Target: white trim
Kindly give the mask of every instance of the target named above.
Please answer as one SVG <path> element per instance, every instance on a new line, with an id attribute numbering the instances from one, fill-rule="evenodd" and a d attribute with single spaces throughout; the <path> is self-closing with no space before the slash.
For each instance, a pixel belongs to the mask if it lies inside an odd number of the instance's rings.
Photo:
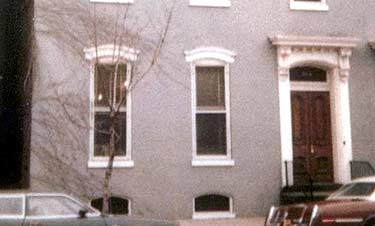
<path id="1" fill-rule="evenodd" d="M 231 5 L 231 0 L 190 0 L 189 3 L 190 6 L 194 6 L 211 7 L 230 7 Z"/>
<path id="2" fill-rule="evenodd" d="M 134 3 L 134 0 L 90 0 L 90 2 L 99 3 Z"/>
<path id="3" fill-rule="evenodd" d="M 233 63 L 234 61 L 234 57 L 237 55 L 233 52 L 222 48 L 212 47 L 200 47 L 190 51 L 185 51 L 185 59 L 187 62 L 191 62 L 205 60 L 213 59 L 227 63 Z"/>
<path id="4" fill-rule="evenodd" d="M 193 218 L 195 220 L 199 220 L 216 219 L 226 219 L 235 218 L 236 216 L 236 214 L 228 212 L 204 212 L 200 213 L 193 213 L 192 219 Z"/>
<path id="5" fill-rule="evenodd" d="M 191 100 L 192 116 L 192 166 L 225 166 L 234 165 L 234 161 L 232 160 L 231 145 L 230 100 L 230 94 L 229 63 L 233 63 L 235 54 L 228 50 L 215 47 L 202 47 L 189 51 L 185 51 L 185 58 L 187 62 L 190 62 L 191 74 L 191 94 L 192 102 Z M 226 155 L 218 155 L 220 156 L 213 155 L 207 156 L 201 155 L 197 155 L 196 128 L 196 116 L 198 113 L 221 114 L 225 113 L 226 117 Z M 225 108 L 220 110 L 216 109 L 197 109 L 196 90 L 196 66 L 224 66 L 225 106 Z M 203 157 L 205 161 L 201 161 Z M 228 160 L 225 162 L 222 160 Z M 206 161 L 211 160 L 213 161 Z"/>
<path id="6" fill-rule="evenodd" d="M 196 212 L 195 209 L 195 199 L 202 196 L 198 196 L 193 199 L 193 210 L 192 219 L 202 219 L 200 220 L 209 219 L 218 219 L 235 218 L 236 216 L 235 212 L 234 214 L 233 211 L 233 198 L 230 196 L 224 196 L 228 198 L 229 198 L 229 211 L 208 211 Z M 205 195 L 209 195 L 211 194 L 207 194 Z"/>
<path id="7" fill-rule="evenodd" d="M 348 85 L 349 81 L 350 63 L 351 49 L 357 45 L 360 39 L 345 37 L 320 37 L 314 36 L 310 37 L 302 36 L 284 36 L 278 35 L 270 39 L 273 45 L 277 46 L 277 54 L 279 89 L 280 123 L 281 153 L 281 157 L 282 185 L 286 185 L 285 177 L 286 173 L 284 162 L 293 160 L 292 130 L 291 107 L 290 93 L 292 86 L 289 77 L 289 69 L 296 66 L 301 65 L 319 66 L 327 69 L 329 80 L 329 86 L 331 107 L 332 141 L 334 169 L 334 181 L 340 183 L 345 183 L 350 181 L 350 162 L 352 158 L 351 129 L 350 116 L 349 93 Z M 289 170 L 289 181 L 292 182 L 293 173 Z"/>
<path id="8" fill-rule="evenodd" d="M 115 46 L 111 44 L 96 47 L 84 49 L 86 59 L 91 61 L 90 74 L 90 114 L 89 119 L 90 123 L 89 152 L 88 168 L 103 168 L 107 167 L 109 157 L 100 157 L 94 156 L 95 118 L 95 114 L 96 110 L 100 110 L 100 107 L 95 108 L 95 63 L 108 64 L 113 64 L 118 60 L 124 64 L 126 64 L 126 78 L 125 87 L 127 88 L 126 97 L 126 107 L 121 107 L 120 112 L 126 112 L 126 156 L 116 156 L 113 163 L 113 168 L 129 168 L 134 167 L 134 163 L 131 159 L 132 141 L 132 97 L 132 92 L 128 89 L 132 78 L 132 66 L 130 61 L 136 61 L 139 51 L 125 46 Z M 116 55 L 121 58 L 117 60 Z M 95 61 L 99 59 L 99 63 Z M 98 58 L 95 56 L 98 55 Z"/>
<path id="9" fill-rule="evenodd" d="M 328 11 L 329 9 L 329 7 L 326 1 L 327 0 L 322 0 L 318 2 L 304 1 L 302 1 L 290 0 L 290 9 L 293 10 L 298 10 L 317 11 Z"/>
<path id="10" fill-rule="evenodd" d="M 113 163 L 113 168 L 133 168 L 134 166 L 134 161 L 132 160 L 117 160 L 115 159 Z M 88 168 L 107 168 L 108 164 L 108 158 L 105 158 L 107 159 L 103 161 L 97 160 L 89 160 L 88 163 Z"/>
<path id="11" fill-rule="evenodd" d="M 215 157 L 213 156 L 209 158 L 211 159 L 205 159 L 197 158 L 192 160 L 192 166 L 199 167 L 207 167 L 224 166 L 233 166 L 235 165 L 235 161 L 231 159 L 214 159 Z"/>
<path id="12" fill-rule="evenodd" d="M 99 58 L 113 58 L 113 62 L 115 62 L 119 56 L 120 60 L 136 61 L 138 57 L 138 55 L 140 51 L 126 46 L 119 46 L 111 44 L 106 44 L 108 45 L 101 45 L 96 47 L 88 48 L 84 48 L 85 58 L 86 59 L 91 61 L 96 60 L 96 58 L 103 60 Z"/>
<path id="13" fill-rule="evenodd" d="M 290 89 L 294 91 L 329 91 L 330 89 L 329 82 L 290 82 Z"/>

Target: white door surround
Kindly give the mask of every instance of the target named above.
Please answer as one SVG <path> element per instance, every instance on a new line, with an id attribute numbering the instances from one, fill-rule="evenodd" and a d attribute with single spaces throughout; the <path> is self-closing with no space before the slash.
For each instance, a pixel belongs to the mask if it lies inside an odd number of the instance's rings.
<path id="1" fill-rule="evenodd" d="M 334 161 L 334 180 L 338 183 L 344 183 L 350 181 L 350 162 L 352 158 L 351 128 L 350 117 L 349 92 L 348 86 L 350 70 L 350 57 L 352 53 L 352 49 L 357 45 L 360 39 L 345 37 L 329 37 L 307 36 L 290 36 L 278 35 L 270 38 L 271 43 L 277 47 L 277 57 L 279 89 L 280 121 L 282 182 L 283 186 L 287 185 L 286 177 L 286 171 L 284 162 L 293 160 L 292 128 L 291 105 L 290 93 L 291 89 L 291 83 L 289 79 L 289 69 L 298 66 L 311 66 L 321 68 L 327 71 L 327 75 L 329 78 L 329 87 L 331 107 L 332 133 L 333 163 Z M 293 184 L 293 174 L 288 167 L 288 178 L 289 184 Z"/>

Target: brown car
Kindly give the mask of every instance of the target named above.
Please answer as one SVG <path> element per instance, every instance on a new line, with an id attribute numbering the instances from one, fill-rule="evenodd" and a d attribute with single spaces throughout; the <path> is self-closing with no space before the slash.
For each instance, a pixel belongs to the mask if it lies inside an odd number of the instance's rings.
<path id="1" fill-rule="evenodd" d="M 349 183 L 344 185 L 325 200 L 323 201 L 301 204 L 289 205 L 277 207 L 272 206 L 266 219 L 265 226 L 334 226 L 338 225 L 343 226 L 375 226 L 375 176 L 371 177 L 368 177 L 356 179 Z"/>

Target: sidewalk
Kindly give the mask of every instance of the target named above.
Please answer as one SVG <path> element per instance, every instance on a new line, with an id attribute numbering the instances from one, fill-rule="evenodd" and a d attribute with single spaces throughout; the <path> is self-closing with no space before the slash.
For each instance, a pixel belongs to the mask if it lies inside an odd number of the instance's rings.
<path id="1" fill-rule="evenodd" d="M 252 218 L 238 218 L 232 219 L 212 220 L 180 220 L 179 222 L 181 226 L 263 226 L 264 224 L 264 220 L 266 220 L 262 217 L 256 217 Z"/>

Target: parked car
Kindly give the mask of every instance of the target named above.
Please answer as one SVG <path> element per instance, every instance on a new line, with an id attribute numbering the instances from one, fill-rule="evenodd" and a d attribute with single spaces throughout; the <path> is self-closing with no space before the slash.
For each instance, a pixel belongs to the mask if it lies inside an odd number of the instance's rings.
<path id="1" fill-rule="evenodd" d="M 178 226 L 178 224 L 162 221 L 141 219 L 125 216 L 110 216 L 104 215 L 95 209 L 77 200 L 70 196 L 63 194 L 40 193 L 36 194 L 0 194 L 0 226 Z"/>
<path id="2" fill-rule="evenodd" d="M 272 206 L 266 219 L 265 226 L 332 226 L 336 225 L 347 226 L 375 226 L 375 176 L 370 177 L 360 178 L 342 186 L 335 192 L 330 195 L 326 200 L 322 201 L 301 204 L 287 205 L 278 207 Z"/>

